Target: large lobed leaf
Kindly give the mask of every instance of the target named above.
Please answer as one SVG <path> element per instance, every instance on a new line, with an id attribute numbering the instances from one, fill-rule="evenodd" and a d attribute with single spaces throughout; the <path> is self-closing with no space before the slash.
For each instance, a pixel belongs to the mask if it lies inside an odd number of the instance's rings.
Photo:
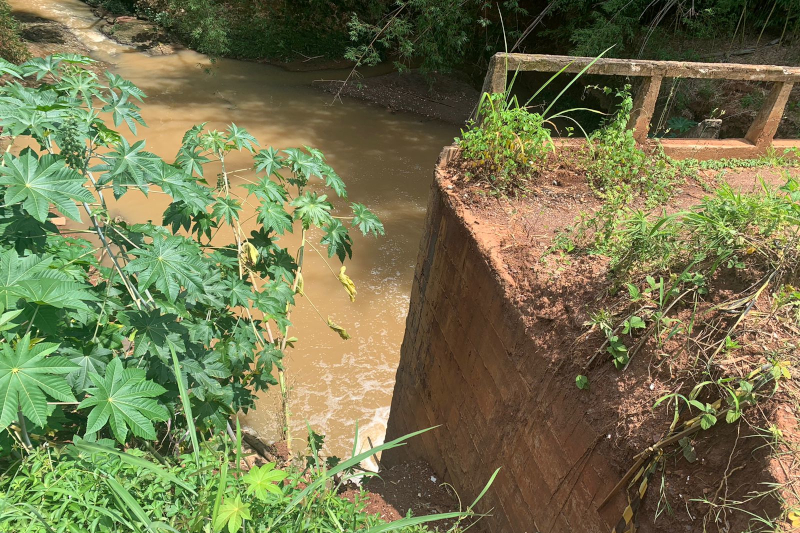
<path id="1" fill-rule="evenodd" d="M 78 172 L 66 166 L 64 159 L 53 155 L 47 154 L 39 158 L 33 150 L 25 150 L 18 158 L 8 153 L 4 155 L 4 165 L 0 167 L 0 184 L 8 187 L 5 192 L 4 200 L 7 205 L 22 203 L 23 208 L 40 222 L 46 222 L 51 204 L 55 206 L 60 212 L 76 221 L 80 221 L 80 217 L 75 201 L 94 202 L 94 197 L 90 191 L 82 186 L 85 180 Z"/>
<path id="2" fill-rule="evenodd" d="M 15 308 L 19 299 L 40 305 L 47 305 L 58 308 L 67 308 L 88 310 L 86 303 L 98 299 L 88 291 L 89 286 L 75 281 L 68 275 L 52 267 L 53 257 L 44 258 L 34 255 L 20 257 L 16 250 L 11 249 L 0 254 L 0 309 Z"/>
<path id="3" fill-rule="evenodd" d="M 128 273 L 138 275 L 140 289 L 143 291 L 154 285 L 168 298 L 170 302 L 175 302 L 181 289 L 194 293 L 202 291 L 202 279 L 198 272 L 200 268 L 197 251 L 186 239 L 178 236 L 170 236 L 165 238 L 155 237 L 150 247 L 132 250 L 131 253 L 137 257 L 126 265 L 125 269 Z"/>
<path id="4" fill-rule="evenodd" d="M 86 390 L 89 396 L 79 404 L 78 409 L 93 407 L 88 416 L 86 434 L 94 434 L 108 424 L 118 442 L 125 443 L 129 429 L 137 437 L 152 440 L 156 439 L 156 432 L 152 421 L 166 421 L 169 416 L 169 412 L 154 399 L 166 392 L 163 387 L 145 378 L 145 371 L 137 368 L 125 368 L 119 358 L 114 358 L 106 367 L 104 376 L 94 373 L 89 374 L 95 386 Z"/>
<path id="5" fill-rule="evenodd" d="M 0 428 L 5 429 L 18 417 L 18 409 L 27 418 L 39 427 L 45 427 L 49 411 L 47 400 L 48 396 L 62 402 L 74 402 L 75 398 L 64 376 L 77 367 L 66 358 L 58 356 L 47 357 L 59 348 L 59 344 L 51 343 L 32 344 L 30 334 L 22 338 L 18 339 L 15 348 L 5 341 L 0 347 L 0 400 L 2 404 L 0 412 Z"/>

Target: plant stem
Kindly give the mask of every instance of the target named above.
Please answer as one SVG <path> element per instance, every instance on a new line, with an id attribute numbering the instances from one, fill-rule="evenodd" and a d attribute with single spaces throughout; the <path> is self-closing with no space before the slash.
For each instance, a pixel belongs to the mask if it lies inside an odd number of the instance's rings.
<path id="1" fill-rule="evenodd" d="M 142 308 L 142 303 L 146 303 L 133 284 L 127 277 L 119 264 L 116 256 L 112 251 L 95 215 L 92 214 L 90 206 L 86 202 L 82 202 L 83 206 L 89 216 L 95 231 L 100 239 L 114 266 L 139 310 Z"/>
<path id="2" fill-rule="evenodd" d="M 27 448 L 27 452 L 28 451 L 32 450 L 33 446 L 27 431 L 26 425 L 25 418 L 22 412 L 21 408 L 18 408 L 18 417 L 22 439 L 24 444 Z"/>
<path id="3" fill-rule="evenodd" d="M 291 454 L 291 441 L 290 418 L 288 391 L 285 376 L 285 370 L 280 368 L 278 369 L 282 408 L 282 422 L 285 440 L 290 454 Z M 297 271 L 292 286 L 293 293 L 296 293 L 303 265 L 304 253 L 304 249 L 306 241 L 306 228 L 302 228 L 301 241 L 297 256 Z M 289 326 L 287 325 L 283 333 L 283 338 L 281 342 L 281 352 L 285 351 L 288 339 Z M 287 321 L 290 317 L 290 314 L 287 303 Z"/>

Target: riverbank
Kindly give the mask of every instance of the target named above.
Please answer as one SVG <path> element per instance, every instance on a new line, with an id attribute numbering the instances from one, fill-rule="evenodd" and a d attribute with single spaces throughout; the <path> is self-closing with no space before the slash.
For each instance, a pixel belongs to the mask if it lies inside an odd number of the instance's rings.
<path id="1" fill-rule="evenodd" d="M 33 13 L 17 10 L 12 13 L 20 26 L 20 34 L 32 57 L 43 57 L 56 54 L 75 54 L 85 56 L 90 56 L 91 52 L 90 48 L 73 33 L 68 26 L 58 21 L 41 17 Z M 107 63 L 98 61 L 84 68 L 99 75 L 111 66 Z"/>
<path id="2" fill-rule="evenodd" d="M 681 180 L 674 194 L 648 216 L 645 211 L 609 210 L 565 148 L 514 198 L 497 194 L 490 183 L 475 178 L 475 166 L 464 160 L 457 147 L 447 147 L 437 170 L 412 296 L 387 439 L 423 425 L 441 424 L 441 429 L 386 455 L 385 464 L 425 458 L 444 479 L 460 487 L 467 499 L 481 492 L 480 480 L 502 466 L 494 488 L 483 503 L 499 511 L 486 523 L 487 531 L 619 531 L 706 531 L 718 525 L 726 531 L 794 531 L 798 525 L 797 470 L 800 439 L 800 390 L 796 384 L 798 328 L 796 277 L 792 272 L 798 240 L 778 241 L 780 233 L 762 236 L 769 214 L 749 206 L 792 205 L 790 194 L 800 174 L 794 165 L 704 171 Z M 606 227 L 613 227 L 612 238 L 631 240 L 599 251 L 588 244 Z M 770 275 L 765 256 L 775 246 L 789 272 Z M 736 241 L 715 241 L 714 220 L 723 216 L 725 234 L 737 235 Z M 609 212 L 632 218 L 617 226 L 604 225 L 602 217 Z M 735 260 L 713 264 L 723 246 L 733 246 Z M 661 245 L 669 249 L 662 262 L 648 262 Z M 690 253 L 703 247 L 711 257 Z M 753 217 L 745 226 L 737 216 Z M 646 209 L 637 197 L 632 207 Z M 796 235 L 796 221 L 786 234 Z"/>
<path id="3" fill-rule="evenodd" d="M 341 79 L 322 79 L 312 82 L 313 86 L 336 96 L 333 100 L 348 97 L 368 102 L 393 112 L 407 112 L 461 126 L 472 116 L 480 92 L 462 76 L 433 73 L 427 76 L 417 71 L 380 73 L 386 69 L 373 69 L 369 77 L 352 70 L 346 75 L 346 81 Z M 97 29 L 113 41 L 150 55 L 169 55 L 185 47 L 180 40 L 155 23 L 132 16 L 116 14 L 95 6 L 92 11 L 98 19 Z M 331 72 L 345 72 L 353 67 L 353 62 L 344 59 L 315 56 L 308 57 L 298 53 L 297 59 L 289 61 L 266 59 L 257 62 L 277 66 L 289 72 L 318 72 L 322 75 Z"/>
<path id="4" fill-rule="evenodd" d="M 142 116 L 151 128 L 139 128 L 140 139 L 147 138 L 147 148 L 166 158 L 175 155 L 183 133 L 194 124 L 209 121 L 221 129 L 230 121 L 247 128 L 266 145 L 281 147 L 310 145 L 322 149 L 348 183 L 350 198 L 375 204 L 390 236 L 385 244 L 357 241 L 357 260 L 347 270 L 359 287 L 358 305 L 351 305 L 339 282 L 322 262 L 313 257 L 304 264 L 305 288 L 315 305 L 330 312 L 347 327 L 353 338 L 346 343 L 333 334 L 309 306 L 298 306 L 291 319 L 300 341 L 287 360 L 296 420 L 295 435 L 305 434 L 305 420 L 326 433 L 326 447 L 333 454 L 344 456 L 353 448 L 353 425 L 359 420 L 360 449 L 367 449 L 368 438 L 377 446 L 382 442 L 402 332 L 411 265 L 417 247 L 429 182 L 428 166 L 440 146 L 456 134 L 452 127 L 431 123 L 421 129 L 419 118 L 390 115 L 381 109 L 351 102 L 330 109 L 327 96 L 309 86 L 313 76 L 301 73 L 290 74 L 263 64 L 223 60 L 211 65 L 204 56 L 177 46 L 172 54 L 142 53 L 132 46 L 118 46 L 108 40 L 86 8 L 76 2 L 19 2 L 14 5 L 34 41 L 28 42 L 34 55 L 73 53 L 107 59 L 91 66 L 99 76 L 108 69 L 133 81 L 148 94 Z M 382 496 L 384 512 L 401 517 L 411 508 L 415 514 L 438 504 L 429 499 L 430 475 L 401 474 L 411 480 L 403 503 L 397 503 L 392 496 Z M 163 194 L 112 204 L 113 215 L 134 222 L 161 219 Z M 252 427 L 266 441 L 271 441 L 274 420 L 270 396 L 266 393 L 257 408 L 241 418 L 243 426 Z M 401 175 L 403 180 L 377 179 L 388 175 Z M 370 487 L 375 502 L 382 490 Z M 70 26 L 46 18 L 49 14 Z"/>

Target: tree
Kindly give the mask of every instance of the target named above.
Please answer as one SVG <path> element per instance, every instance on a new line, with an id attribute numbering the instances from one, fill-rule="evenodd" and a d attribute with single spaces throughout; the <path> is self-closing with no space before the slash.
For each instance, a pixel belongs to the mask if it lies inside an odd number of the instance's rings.
<path id="1" fill-rule="evenodd" d="M 224 430 L 232 414 L 252 407 L 258 391 L 284 381 L 282 359 L 289 344 L 290 312 L 302 290 L 302 268 L 306 240 L 312 227 L 321 230 L 320 247 L 343 262 L 352 255 L 351 227 L 376 236 L 384 232 L 379 220 L 361 204 L 351 204 L 352 217 L 341 217 L 330 197 L 347 198 L 344 183 L 316 149 L 260 149 L 256 138 L 233 123 L 224 131 L 206 130 L 204 123 L 188 131 L 173 162 L 166 161 L 147 150 L 145 140 L 130 144 L 115 127 L 124 126 L 132 132 L 144 124 L 139 105 L 146 96 L 133 83 L 108 72 L 103 79 L 82 68 L 92 60 L 68 54 L 33 59 L 19 66 L 0 60 L 0 70 L 18 79 L 0 88 L 0 125 L 11 142 L 28 138 L 33 142 L 17 155 L 7 151 L 0 164 L 0 311 L 7 313 L 0 318 L 0 387 L 16 393 L 5 396 L 0 425 L 14 428 L 22 446 L 30 446 L 29 432 L 79 427 L 79 433 L 112 435 L 122 443 L 130 438 L 153 439 L 169 417 L 201 432 Z M 109 218 L 105 196 L 123 197 L 134 188 L 148 194 L 157 189 L 172 198 L 163 215 L 163 224 L 125 222 Z M 233 151 L 246 151 L 253 155 L 253 170 L 243 176 L 226 168 L 226 156 Z M 254 205 L 257 228 L 246 235 L 240 222 L 245 203 Z M 300 230 L 302 245 L 293 252 L 280 244 L 281 235 Z M 51 222 L 57 211 L 78 223 L 62 230 Z M 229 243 L 220 244 L 214 235 L 233 235 Z M 217 182 L 209 186 L 205 178 L 219 170 Z M 232 178 L 248 181 L 246 187 L 235 187 Z"/>

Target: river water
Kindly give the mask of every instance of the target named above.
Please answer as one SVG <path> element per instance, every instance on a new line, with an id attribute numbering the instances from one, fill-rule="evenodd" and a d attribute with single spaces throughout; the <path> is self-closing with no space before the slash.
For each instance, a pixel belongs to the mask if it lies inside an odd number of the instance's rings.
<path id="1" fill-rule="evenodd" d="M 183 133 L 196 123 L 207 122 L 209 128 L 224 128 L 230 121 L 248 129 L 265 146 L 284 148 L 307 145 L 321 149 L 348 186 L 349 200 L 364 203 L 378 214 L 387 228 L 384 239 L 354 237 L 354 257 L 347 271 L 358 287 L 358 298 L 352 304 L 336 279 L 316 254 L 307 253 L 304 269 L 305 291 L 324 315 L 331 315 L 353 338 L 343 342 L 301 298 L 292 318 L 294 335 L 300 340 L 286 358 L 295 436 L 304 438 L 306 420 L 318 431 L 327 434 L 328 452 L 343 455 L 351 448 L 355 421 L 359 421 L 363 445 L 368 435 L 376 445 L 383 440 L 408 306 L 408 298 L 434 163 L 439 152 L 458 132 L 456 127 L 411 115 L 393 114 L 379 107 L 351 100 L 331 105 L 332 96 L 309 87 L 312 79 L 344 79 L 346 71 L 292 73 L 267 65 L 222 59 L 212 65 L 206 57 L 187 50 L 168 56 L 149 56 L 113 42 L 96 30 L 97 21 L 87 6 L 77 0 L 9 0 L 12 8 L 64 23 L 91 49 L 93 58 L 110 63 L 113 71 L 138 84 L 148 95 L 142 113 L 149 127 L 140 129 L 138 137 L 147 139 L 148 149 L 171 161 L 179 146 Z M 166 203 L 162 196 L 128 196 L 111 210 L 130 221 L 159 220 Z M 258 408 L 241 419 L 266 439 L 276 438 L 278 425 L 277 395 L 271 392 L 260 398 Z M 250 166 L 244 155 L 228 167 L 239 168 Z"/>

